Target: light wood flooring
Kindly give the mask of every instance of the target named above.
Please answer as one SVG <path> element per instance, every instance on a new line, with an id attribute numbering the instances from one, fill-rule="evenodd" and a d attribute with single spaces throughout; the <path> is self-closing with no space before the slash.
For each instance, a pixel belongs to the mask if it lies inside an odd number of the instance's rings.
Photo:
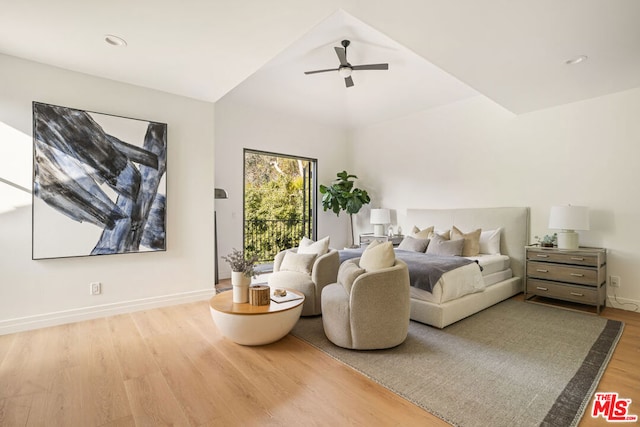
<path id="1" fill-rule="evenodd" d="M 384 426 L 448 425 L 442 421 L 290 334 L 275 344 L 259 347 L 246 347 L 235 344 L 221 337 L 212 322 L 206 301 L 197 302 L 14 334 L 0 336 L 0 426 L 235 426 L 329 425 Z M 616 391 L 622 397 L 632 399 L 631 413 L 640 415 L 640 314 L 606 307 L 602 316 L 626 322 L 623 336 L 598 387 L 598 391 Z M 607 424 L 589 417 L 589 406 L 580 426 L 591 426 Z"/>

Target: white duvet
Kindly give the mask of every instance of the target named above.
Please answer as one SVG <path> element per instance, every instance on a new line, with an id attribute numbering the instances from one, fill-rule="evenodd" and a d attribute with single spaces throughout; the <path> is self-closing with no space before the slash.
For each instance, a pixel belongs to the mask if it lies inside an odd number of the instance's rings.
<path id="1" fill-rule="evenodd" d="M 504 255 L 482 255 L 468 258 L 479 262 L 469 264 L 443 274 L 440 279 L 433 288 L 433 293 L 411 286 L 411 298 L 439 304 L 459 298 L 465 295 L 478 292 L 482 292 L 487 286 L 512 277 L 509 257 Z M 482 273 L 477 263 L 482 267 Z"/>

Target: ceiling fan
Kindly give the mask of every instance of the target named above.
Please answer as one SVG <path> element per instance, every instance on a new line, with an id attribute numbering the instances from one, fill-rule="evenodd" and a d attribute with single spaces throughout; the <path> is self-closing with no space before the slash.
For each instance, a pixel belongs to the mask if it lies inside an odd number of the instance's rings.
<path id="1" fill-rule="evenodd" d="M 347 48 L 350 44 L 350 40 L 343 40 L 341 43 L 343 47 L 334 47 L 340 63 L 339 68 L 326 69 L 310 71 L 305 71 L 304 74 L 312 74 L 333 71 L 338 71 L 341 77 L 345 78 L 345 84 L 347 88 L 355 85 L 351 77 L 352 72 L 355 70 L 388 70 L 389 67 L 387 63 L 379 64 L 355 65 L 351 65 L 347 60 Z"/>

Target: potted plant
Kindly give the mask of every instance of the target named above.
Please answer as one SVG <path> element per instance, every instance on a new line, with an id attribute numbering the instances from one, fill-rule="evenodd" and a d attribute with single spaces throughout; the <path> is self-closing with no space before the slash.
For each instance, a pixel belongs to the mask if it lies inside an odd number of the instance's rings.
<path id="1" fill-rule="evenodd" d="M 537 236 L 534 236 L 538 241 L 541 247 L 553 247 L 557 245 L 557 233 L 555 233 L 551 235 L 545 235 L 541 238 Z"/>
<path id="2" fill-rule="evenodd" d="M 338 217 L 341 211 L 346 211 L 350 216 L 350 226 L 351 246 L 353 246 L 354 239 L 353 232 L 353 215 L 358 213 L 362 207 L 370 202 L 370 198 L 367 192 L 358 188 L 354 188 L 354 181 L 351 179 L 357 179 L 357 176 L 349 174 L 345 171 L 337 173 L 337 179 L 329 186 L 320 185 L 319 190 L 323 195 L 322 200 L 323 211 L 332 210 Z"/>
<path id="3" fill-rule="evenodd" d="M 242 251 L 240 251 L 234 248 L 231 253 L 221 258 L 228 263 L 232 270 L 231 281 L 233 288 L 233 303 L 246 303 L 249 299 L 249 287 L 251 280 L 251 278 L 256 276 L 255 269 L 255 264 L 257 260 L 257 256 L 247 259 Z"/>

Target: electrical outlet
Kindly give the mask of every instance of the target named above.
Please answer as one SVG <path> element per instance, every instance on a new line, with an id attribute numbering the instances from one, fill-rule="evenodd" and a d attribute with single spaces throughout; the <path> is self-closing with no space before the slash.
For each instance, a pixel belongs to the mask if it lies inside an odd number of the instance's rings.
<path id="1" fill-rule="evenodd" d="M 90 294 L 93 295 L 97 295 L 101 294 L 101 283 L 99 282 L 94 282 L 90 283 Z"/>
<path id="2" fill-rule="evenodd" d="M 610 286 L 612 287 L 619 288 L 621 283 L 621 280 L 619 276 L 610 276 Z"/>

